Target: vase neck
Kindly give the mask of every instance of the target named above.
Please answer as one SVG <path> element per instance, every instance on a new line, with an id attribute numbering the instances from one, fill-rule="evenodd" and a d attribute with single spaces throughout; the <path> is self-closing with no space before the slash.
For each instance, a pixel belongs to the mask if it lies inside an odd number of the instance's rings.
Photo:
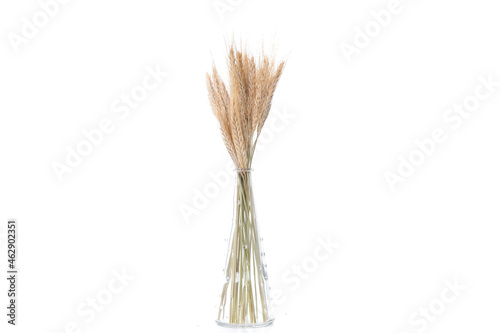
<path id="1" fill-rule="evenodd" d="M 234 169 L 235 174 L 238 175 L 245 175 L 250 176 L 252 174 L 253 170 L 254 169 L 247 168 L 249 169 Z"/>

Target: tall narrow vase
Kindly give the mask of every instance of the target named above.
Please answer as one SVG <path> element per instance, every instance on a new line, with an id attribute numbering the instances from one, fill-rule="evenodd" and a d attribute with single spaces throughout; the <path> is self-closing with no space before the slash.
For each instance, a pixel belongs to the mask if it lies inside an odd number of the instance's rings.
<path id="1" fill-rule="evenodd" d="M 272 323 L 274 319 L 271 312 L 271 301 L 269 295 L 267 268 L 265 263 L 263 251 L 257 225 L 252 188 L 251 169 L 237 169 L 235 177 L 234 214 L 228 246 L 227 255 L 224 271 L 224 279 L 218 311 L 217 321 L 219 325 L 231 327 L 253 327 L 266 326 Z"/>

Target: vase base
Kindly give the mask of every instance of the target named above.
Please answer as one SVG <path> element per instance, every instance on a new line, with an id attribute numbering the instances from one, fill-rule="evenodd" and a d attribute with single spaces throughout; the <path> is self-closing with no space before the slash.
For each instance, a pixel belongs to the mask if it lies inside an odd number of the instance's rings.
<path id="1" fill-rule="evenodd" d="M 271 319 L 265 322 L 251 324 L 240 324 L 228 323 L 217 320 L 216 321 L 217 324 L 222 327 L 231 328 L 235 329 L 236 328 L 257 328 L 269 326 L 273 324 L 274 320 L 275 319 Z"/>

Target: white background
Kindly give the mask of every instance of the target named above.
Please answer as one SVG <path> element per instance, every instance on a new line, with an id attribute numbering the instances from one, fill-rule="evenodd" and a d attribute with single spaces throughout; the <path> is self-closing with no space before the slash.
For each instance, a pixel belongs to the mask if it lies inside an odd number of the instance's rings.
<path id="1" fill-rule="evenodd" d="M 287 66 L 279 84 L 269 120 L 275 117 L 264 148 L 256 154 L 254 180 L 256 205 L 265 248 L 271 287 L 283 292 L 274 325 L 261 331 L 283 332 L 305 330 L 327 332 L 418 332 L 423 326 L 409 323 L 415 312 L 432 304 L 442 311 L 421 332 L 490 332 L 499 331 L 499 194 L 500 86 L 455 130 L 442 118 L 447 109 L 473 95 L 482 75 L 500 81 L 499 6 L 492 0 L 457 1 L 401 0 L 399 13 L 348 62 L 341 49 L 341 42 L 353 44 L 357 29 L 374 20 L 369 12 L 386 9 L 390 1 L 280 1 L 246 0 L 229 2 L 230 9 L 219 16 L 212 1 L 71 0 L 16 52 L 8 36 L 22 33 L 23 17 L 30 19 L 42 9 L 36 0 L 19 0 L 0 3 L 0 172 L 1 268 L 6 271 L 5 229 L 8 217 L 19 221 L 19 268 L 18 327 L 6 325 L 7 281 L 0 282 L 1 332 L 228 332 L 214 323 L 232 209 L 232 183 L 220 186 L 207 204 L 187 219 L 180 213 L 181 207 L 193 207 L 197 192 L 214 182 L 209 174 L 224 172 L 229 159 L 206 97 L 205 76 L 213 59 L 224 74 L 225 36 L 240 36 L 256 50 L 261 40 L 276 41 L 279 57 L 287 57 Z M 51 164 L 65 161 L 67 145 L 74 148 L 85 138 L 81 131 L 96 129 L 104 117 L 113 120 L 114 130 L 60 182 Z M 447 141 L 437 144 L 432 154 L 392 191 L 383 174 L 397 171 L 400 155 L 407 159 L 416 148 L 415 140 L 428 139 L 436 126 L 446 131 Z M 141 83 L 150 65 L 170 74 L 125 120 L 112 110 L 112 103 Z M 116 269 L 134 277 L 89 323 L 76 310 L 90 298 L 104 295 Z M 448 279 L 468 288 L 441 310 L 439 300 Z M 318 241 L 329 237 L 341 244 L 327 259 L 314 265 Z M 310 273 L 296 284 L 289 281 L 291 268 L 305 264 Z M 277 115 L 293 115 L 283 121 Z"/>

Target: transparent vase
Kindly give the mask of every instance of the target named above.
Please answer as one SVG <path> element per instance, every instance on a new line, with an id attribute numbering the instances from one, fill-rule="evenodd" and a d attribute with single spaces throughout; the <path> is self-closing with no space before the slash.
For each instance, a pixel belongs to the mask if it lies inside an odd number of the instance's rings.
<path id="1" fill-rule="evenodd" d="M 245 327 L 258 327 L 270 325 L 274 319 L 271 309 L 272 305 L 269 293 L 267 266 L 264 259 L 265 255 L 263 251 L 257 224 L 252 187 L 252 169 L 236 169 L 235 177 L 234 212 L 224 270 L 224 278 L 216 322 L 220 325 L 234 328 Z"/>

